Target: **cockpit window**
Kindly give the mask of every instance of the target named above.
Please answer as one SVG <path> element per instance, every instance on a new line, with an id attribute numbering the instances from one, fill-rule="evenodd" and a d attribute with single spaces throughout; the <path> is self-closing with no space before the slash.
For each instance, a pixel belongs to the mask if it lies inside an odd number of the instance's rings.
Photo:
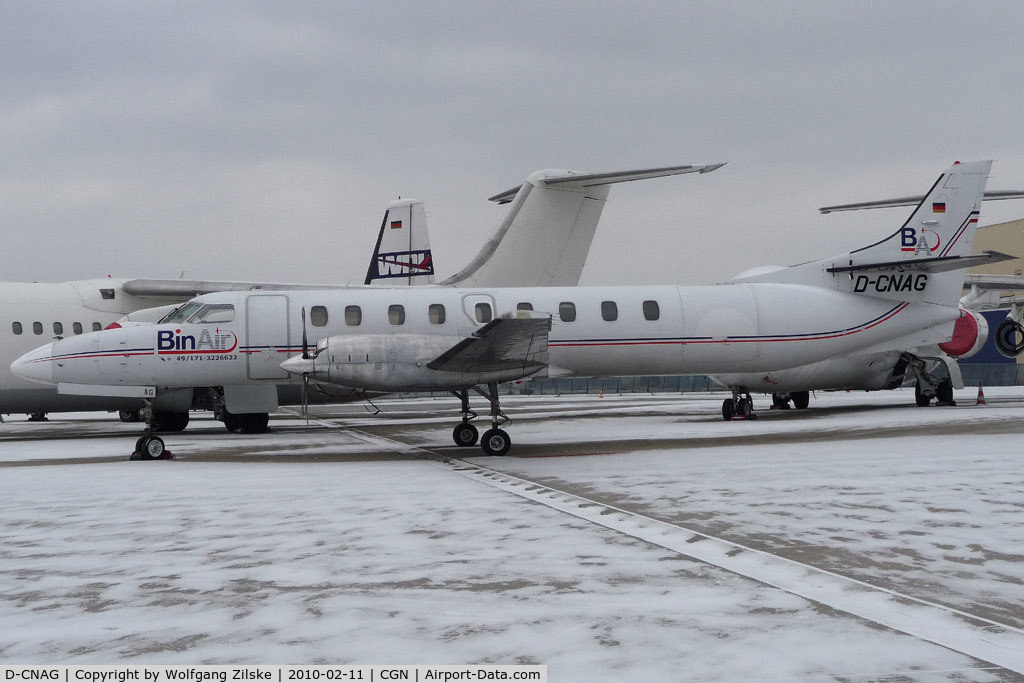
<path id="1" fill-rule="evenodd" d="M 158 324 L 173 323 L 182 322 L 197 312 L 204 304 L 196 302 L 188 302 L 174 310 L 159 321 Z"/>
<path id="2" fill-rule="evenodd" d="M 189 318 L 188 322 L 192 324 L 204 324 L 227 323 L 232 322 L 234 318 L 234 306 L 230 304 L 207 304 L 196 313 Z"/>

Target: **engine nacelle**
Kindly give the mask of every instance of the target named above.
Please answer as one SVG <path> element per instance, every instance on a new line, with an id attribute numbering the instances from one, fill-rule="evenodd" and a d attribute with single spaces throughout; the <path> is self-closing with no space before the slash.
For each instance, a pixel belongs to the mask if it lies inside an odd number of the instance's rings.
<path id="1" fill-rule="evenodd" d="M 994 343 L 1000 354 L 1010 358 L 1014 358 L 1020 355 L 1024 350 L 1024 327 L 1019 323 L 1010 318 L 1006 318 L 996 327 L 994 338 Z"/>
<path id="2" fill-rule="evenodd" d="M 953 358 L 964 358 L 972 356 L 980 350 L 988 339 L 989 329 L 987 321 L 983 315 L 971 310 L 961 308 L 961 316 L 956 321 L 951 340 L 938 345 L 943 352 Z"/>
<path id="3" fill-rule="evenodd" d="M 460 338 L 452 336 L 408 334 L 369 334 L 365 335 L 336 335 L 319 341 L 313 364 L 313 378 L 336 385 L 383 392 L 457 389 L 492 382 L 512 381 L 536 372 L 536 367 L 526 371 L 521 367 L 479 372 L 458 372 L 440 371 L 429 368 L 427 364 L 460 342 Z"/>

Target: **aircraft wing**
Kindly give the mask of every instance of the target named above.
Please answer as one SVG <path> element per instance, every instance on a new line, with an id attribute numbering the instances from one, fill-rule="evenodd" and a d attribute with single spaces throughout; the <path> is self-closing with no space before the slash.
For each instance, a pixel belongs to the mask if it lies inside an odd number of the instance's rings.
<path id="1" fill-rule="evenodd" d="M 351 286 L 343 284 L 339 285 L 251 282 L 187 280 L 136 279 L 126 281 L 123 286 L 124 293 L 140 297 L 179 297 L 183 301 L 194 296 L 225 291 L 271 290 L 282 290 L 339 289 Z"/>
<path id="2" fill-rule="evenodd" d="M 834 212 L 878 208 L 885 208 L 907 206 L 916 206 L 924 200 L 925 195 L 917 195 L 888 199 L 829 206 L 819 208 L 819 213 L 826 214 Z M 1024 198 L 1024 191 L 985 191 L 982 200 L 989 201 Z"/>
<path id="3" fill-rule="evenodd" d="M 518 316 L 507 315 L 495 319 L 474 332 L 472 336 L 462 340 L 426 365 L 430 369 L 451 372 L 483 372 L 523 367 L 525 375 L 547 366 L 548 337 L 551 327 L 551 317 L 519 310 Z"/>
<path id="4" fill-rule="evenodd" d="M 540 181 L 546 186 L 590 187 L 697 172 L 701 174 L 714 171 L 726 164 L 720 163 L 701 165 L 688 165 L 587 174 L 571 172 L 562 172 L 558 175 L 546 176 Z M 519 191 L 522 185 L 518 185 L 513 188 L 490 197 L 489 201 L 504 204 L 511 202 Z"/>
<path id="5" fill-rule="evenodd" d="M 965 288 L 976 286 L 980 289 L 986 290 L 1009 291 L 1020 291 L 1024 290 L 1024 276 L 1020 275 L 1000 275 L 978 274 L 970 274 L 965 279 Z"/>
<path id="6" fill-rule="evenodd" d="M 851 264 L 847 266 L 836 266 L 825 269 L 831 273 L 849 273 L 870 270 L 918 271 L 920 272 L 935 273 L 968 268 L 980 265 L 1015 259 L 1016 257 L 986 249 L 982 254 L 963 256 L 939 257 L 932 257 L 860 264 Z"/>

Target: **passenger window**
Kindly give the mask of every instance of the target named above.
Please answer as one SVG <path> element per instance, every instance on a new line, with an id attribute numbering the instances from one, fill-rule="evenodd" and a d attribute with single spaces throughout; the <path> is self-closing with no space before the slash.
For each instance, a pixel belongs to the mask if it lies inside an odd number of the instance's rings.
<path id="1" fill-rule="evenodd" d="M 562 322 L 572 322 L 576 320 L 576 309 L 574 303 L 570 302 L 561 302 L 559 305 L 559 316 Z"/>
<path id="2" fill-rule="evenodd" d="M 617 320 L 618 314 L 616 301 L 603 301 L 601 304 L 601 313 L 603 321 L 613 321 Z"/>
<path id="3" fill-rule="evenodd" d="M 208 304 L 201 309 L 187 321 L 194 324 L 205 324 L 228 323 L 233 321 L 234 317 L 234 306 L 230 304 Z"/>
<path id="4" fill-rule="evenodd" d="M 446 312 L 445 307 L 441 304 L 431 304 L 428 309 L 428 315 L 431 324 L 444 324 L 446 319 Z"/>
<path id="5" fill-rule="evenodd" d="M 33 322 L 33 333 L 37 335 L 41 335 L 43 331 L 43 327 L 41 322 Z"/>
<path id="6" fill-rule="evenodd" d="M 642 305 L 644 318 L 649 321 L 654 321 L 660 319 L 660 308 L 658 302 L 654 300 L 645 300 Z"/>
<path id="7" fill-rule="evenodd" d="M 93 323 L 92 324 L 92 331 L 100 331 L 102 330 L 102 326 L 99 322 L 95 322 Z"/>
<path id="8" fill-rule="evenodd" d="M 75 335 L 79 335 L 83 333 L 83 325 L 79 322 L 73 322 L 73 331 Z"/>
<path id="9" fill-rule="evenodd" d="M 313 326 L 318 327 L 322 327 L 327 325 L 329 316 L 326 307 L 321 305 L 313 306 L 310 310 L 310 321 Z"/>
<path id="10" fill-rule="evenodd" d="M 12 328 L 13 334 L 17 335 L 21 335 L 23 332 L 23 328 L 21 322 L 12 322 Z"/>
<path id="11" fill-rule="evenodd" d="M 475 316 L 478 323 L 487 323 L 491 321 L 493 317 L 492 309 L 489 303 L 483 302 L 475 304 Z"/>
<path id="12" fill-rule="evenodd" d="M 532 303 L 526 302 L 521 302 L 517 304 L 517 310 L 531 311 L 534 310 Z"/>
<path id="13" fill-rule="evenodd" d="M 361 323 L 361 307 L 354 305 L 345 306 L 345 323 L 349 326 L 359 326 Z"/>
<path id="14" fill-rule="evenodd" d="M 391 325 L 403 325 L 405 321 L 405 314 L 404 307 L 401 305 L 394 304 L 389 306 L 388 311 L 388 318 Z"/>
<path id="15" fill-rule="evenodd" d="M 63 335 L 63 327 L 62 323 L 58 322 L 53 322 L 53 331 L 55 335 Z"/>

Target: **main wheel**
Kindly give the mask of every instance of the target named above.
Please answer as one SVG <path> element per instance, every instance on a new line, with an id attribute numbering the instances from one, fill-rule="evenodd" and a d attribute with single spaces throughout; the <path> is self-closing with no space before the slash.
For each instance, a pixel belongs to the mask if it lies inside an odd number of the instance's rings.
<path id="1" fill-rule="evenodd" d="M 511 442 L 507 433 L 501 429 L 493 428 L 485 432 L 481 440 L 481 446 L 484 453 L 490 456 L 503 456 L 508 452 L 511 446 Z"/>
<path id="2" fill-rule="evenodd" d="M 806 409 L 809 405 L 809 391 L 799 391 L 797 392 L 790 392 L 790 398 L 792 399 L 794 407 L 801 410 Z"/>
<path id="3" fill-rule="evenodd" d="M 143 459 L 153 460 L 158 459 L 164 454 L 165 449 L 165 445 L 162 439 L 158 436 L 146 436 L 141 441 L 141 447 L 138 451 Z"/>
<path id="4" fill-rule="evenodd" d="M 931 401 L 931 397 L 925 394 L 922 390 L 921 384 L 919 382 L 915 384 L 915 402 L 918 407 L 927 407 Z"/>
<path id="5" fill-rule="evenodd" d="M 952 382 L 948 380 L 941 380 L 936 387 L 936 398 L 938 404 L 950 406 L 955 404 L 953 397 L 953 389 Z"/>
<path id="6" fill-rule="evenodd" d="M 269 415 L 266 413 L 247 413 L 237 415 L 240 430 L 244 433 L 251 434 L 264 433 L 267 431 L 267 427 L 269 420 Z"/>
<path id="7" fill-rule="evenodd" d="M 453 439 L 456 445 L 462 447 L 468 447 L 476 444 L 479 436 L 477 428 L 469 422 L 462 422 L 455 426 L 453 433 Z"/>
<path id="8" fill-rule="evenodd" d="M 153 421 L 153 427 L 156 431 L 167 432 L 178 432 L 182 431 L 186 428 L 189 421 L 189 412 L 182 413 L 158 411 L 154 412 Z"/>
<path id="9" fill-rule="evenodd" d="M 730 421 L 735 413 L 735 405 L 732 398 L 723 400 L 722 409 L 722 416 L 725 421 Z"/>
<path id="10" fill-rule="evenodd" d="M 773 408 L 787 410 L 790 408 L 790 399 L 789 395 L 781 394 L 772 394 Z"/>
<path id="11" fill-rule="evenodd" d="M 749 418 L 752 412 L 752 402 L 742 397 L 737 403 L 736 408 L 736 413 L 744 418 Z"/>
<path id="12" fill-rule="evenodd" d="M 240 429 L 238 416 L 230 412 L 226 409 L 224 409 L 220 417 L 227 431 L 234 433 Z"/>

